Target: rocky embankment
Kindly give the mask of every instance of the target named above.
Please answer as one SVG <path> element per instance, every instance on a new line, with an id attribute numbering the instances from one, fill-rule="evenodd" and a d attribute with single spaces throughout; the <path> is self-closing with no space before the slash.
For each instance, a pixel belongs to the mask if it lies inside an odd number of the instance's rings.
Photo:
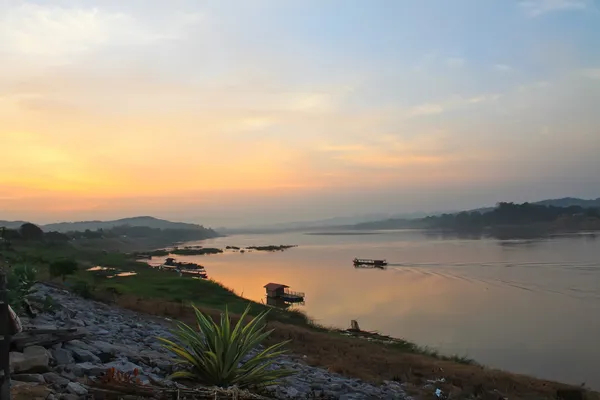
<path id="1" fill-rule="evenodd" d="M 13 386 L 46 385 L 51 392 L 45 399 L 85 399 L 90 389 L 86 384 L 86 379 L 102 376 L 110 367 L 126 373 L 137 369 L 142 383 L 165 382 L 172 369 L 170 357 L 161 344 L 157 337 L 171 338 L 169 330 L 172 324 L 169 320 L 144 315 L 75 296 L 68 292 L 44 285 L 36 285 L 34 296 L 42 299 L 49 295 L 61 308 L 53 313 L 42 313 L 31 319 L 23 318 L 24 330 L 36 329 L 40 330 L 74 328 L 87 334 L 80 339 L 56 344 L 50 347 L 32 346 L 11 354 L 11 362 Z M 273 398 L 284 399 L 324 398 L 349 400 L 356 399 L 408 399 L 401 385 L 394 382 L 388 382 L 381 386 L 376 386 L 354 379 L 346 378 L 323 369 L 309 366 L 304 363 L 301 356 L 280 356 L 276 362 L 276 367 L 290 369 L 297 372 L 277 386 L 268 388 Z"/>

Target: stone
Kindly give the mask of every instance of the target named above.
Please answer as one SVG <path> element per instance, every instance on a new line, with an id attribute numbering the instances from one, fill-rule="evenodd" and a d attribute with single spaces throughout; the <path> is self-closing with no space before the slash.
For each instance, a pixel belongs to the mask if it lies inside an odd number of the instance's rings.
<path id="1" fill-rule="evenodd" d="M 72 369 L 72 373 L 77 377 L 90 376 L 99 376 L 103 374 L 109 368 L 107 365 L 101 366 L 103 365 L 96 365 L 89 362 L 84 362 L 86 363 L 82 363 L 74 365 Z"/>
<path id="2" fill-rule="evenodd" d="M 77 380 L 86 376 L 100 376 L 110 367 L 126 373 L 138 369 L 140 379 L 145 382 L 157 380 L 174 387 L 180 387 L 179 383 L 165 380 L 173 369 L 171 355 L 156 337 L 173 338 L 170 328 L 164 321 L 171 322 L 170 319 L 149 318 L 143 315 L 83 299 L 52 287 L 37 284 L 33 287 L 35 294 L 43 298 L 48 294 L 67 310 L 58 315 L 40 314 L 29 322 L 34 326 L 53 325 L 77 326 L 78 331 L 90 332 L 84 339 L 71 341 L 62 345 L 53 346 L 51 355 L 40 350 L 28 350 L 28 357 L 37 357 L 43 362 L 44 354 L 57 364 L 53 372 L 41 371 L 47 386 L 51 385 L 57 392 L 56 399 L 77 400 L 86 396 L 87 388 Z M 342 376 L 321 368 L 307 366 L 305 356 L 290 356 L 282 355 L 274 359 L 273 369 L 283 368 L 293 370 L 295 374 L 282 380 L 281 384 L 268 388 L 278 399 L 301 399 L 318 397 L 347 400 L 380 399 L 408 399 L 402 386 L 389 383 L 379 386 Z M 11 353 L 11 366 L 23 365 L 25 353 Z M 39 371 L 17 370 L 16 375 L 35 374 Z M 262 345 L 250 352 L 254 355 L 265 349 Z"/>
<path id="3" fill-rule="evenodd" d="M 73 355 L 73 358 L 78 362 L 92 362 L 99 363 L 100 359 L 90 351 L 88 350 L 72 347 L 73 348 L 68 348 L 72 351 Z"/>
<path id="4" fill-rule="evenodd" d="M 79 396 L 75 394 L 69 393 L 65 394 L 63 394 L 58 398 L 61 400 L 79 400 Z"/>
<path id="5" fill-rule="evenodd" d="M 70 350 L 59 348 L 59 349 L 53 350 L 52 353 L 53 359 L 56 361 L 57 365 L 62 365 L 71 364 L 75 361 L 72 354 Z"/>
<path id="6" fill-rule="evenodd" d="M 76 381 L 78 377 L 69 370 L 68 372 L 66 371 L 61 372 L 60 375 L 62 377 L 68 380 L 69 381 Z"/>
<path id="7" fill-rule="evenodd" d="M 49 358 L 48 354 L 44 348 L 40 346 L 35 346 L 24 349 L 26 350 L 22 353 L 16 352 L 10 352 L 10 365 L 11 371 L 16 373 L 25 372 L 46 372 L 49 368 Z"/>
<path id="8" fill-rule="evenodd" d="M 11 375 L 11 379 L 21 382 L 40 383 L 45 383 L 45 380 L 43 376 L 39 374 L 17 374 L 15 375 Z"/>
<path id="9" fill-rule="evenodd" d="M 57 374 L 53 372 L 49 372 L 49 373 L 42 374 L 45 381 L 45 382 L 58 385 L 61 386 L 66 386 L 71 380 L 75 380 L 76 378 L 73 374 L 72 378 L 74 379 L 67 379 L 67 378 Z"/>
<path id="10" fill-rule="evenodd" d="M 83 396 L 87 395 L 88 391 L 86 388 L 79 383 L 75 382 L 70 382 L 67 386 L 67 390 L 68 392 L 79 396 Z"/>

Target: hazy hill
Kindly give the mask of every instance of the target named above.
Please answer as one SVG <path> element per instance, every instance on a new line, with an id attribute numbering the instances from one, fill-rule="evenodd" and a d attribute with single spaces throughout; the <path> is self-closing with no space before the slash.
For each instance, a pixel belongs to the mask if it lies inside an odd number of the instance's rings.
<path id="1" fill-rule="evenodd" d="M 259 225 L 252 225 L 230 228 L 223 227 L 215 228 L 218 232 L 226 234 L 261 233 L 287 232 L 292 231 L 319 230 L 333 228 L 344 227 L 373 221 L 377 221 L 389 218 L 395 218 L 412 219 L 424 217 L 430 215 L 435 215 L 442 214 L 442 212 L 424 213 L 426 212 L 417 212 L 413 213 L 395 214 L 378 213 L 359 215 L 344 217 L 333 217 L 319 220 L 303 221 L 287 222 Z"/>
<path id="2" fill-rule="evenodd" d="M 159 229 L 197 230 L 204 229 L 202 225 L 178 222 L 173 222 L 148 216 L 142 216 L 108 221 L 96 221 L 65 222 L 42 225 L 38 225 L 46 232 L 54 231 L 61 232 L 78 231 L 82 232 L 86 230 L 95 231 L 99 229 L 107 230 L 118 226 L 145 227 Z M 15 229 L 20 227 L 26 221 L 0 221 L 0 225 L 10 229 Z"/>
<path id="3" fill-rule="evenodd" d="M 376 220 L 360 223 L 345 227 L 345 228 L 367 230 L 374 230 L 399 229 L 421 227 L 422 218 L 390 218 L 386 219 Z M 564 208 L 571 207 L 594 208 L 600 208 L 600 198 L 593 199 L 568 198 L 550 199 L 529 203 L 532 205 L 536 205 L 549 207 L 550 206 Z M 497 207 L 487 207 L 467 211 L 471 213 L 475 212 L 483 214 L 493 212 Z M 459 214 L 458 212 L 446 213 L 449 215 L 455 215 Z M 429 216 L 433 217 L 437 215 L 433 213 Z"/>
<path id="4" fill-rule="evenodd" d="M 109 229 L 120 226 L 145 227 L 163 229 L 185 229 L 194 230 L 204 228 L 200 225 L 178 222 L 173 222 L 148 216 L 142 216 L 108 221 L 92 221 L 70 222 L 55 223 L 41 226 L 44 231 L 56 231 L 60 232 L 92 230 L 93 231 L 100 229 Z"/>
<path id="5" fill-rule="evenodd" d="M 566 207 L 577 206 L 585 208 L 593 208 L 600 207 L 600 197 L 596 199 L 589 199 L 591 200 L 577 198 L 565 197 L 567 198 L 553 199 L 540 201 L 533 204 L 540 205 L 560 207 Z"/>
<path id="6" fill-rule="evenodd" d="M 26 223 L 26 221 L 4 221 L 0 220 L 0 227 L 5 227 L 9 229 L 17 229 L 21 227 L 22 225 Z"/>
<path id="7" fill-rule="evenodd" d="M 565 197 L 566 198 L 552 199 L 548 199 L 531 203 L 531 204 L 538 205 L 560 207 L 566 207 L 577 206 L 585 208 L 593 208 L 600 207 L 600 198 L 594 199 L 583 199 L 579 198 Z M 486 207 L 468 211 L 472 212 L 474 211 L 483 213 L 491 211 L 495 209 L 495 207 Z"/>

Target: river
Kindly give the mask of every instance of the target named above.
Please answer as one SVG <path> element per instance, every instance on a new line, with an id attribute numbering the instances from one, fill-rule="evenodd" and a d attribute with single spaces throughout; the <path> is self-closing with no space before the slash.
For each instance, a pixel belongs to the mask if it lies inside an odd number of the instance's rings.
<path id="1" fill-rule="evenodd" d="M 300 233 L 231 236 L 193 243 L 208 247 L 295 244 L 299 247 L 276 253 L 256 252 L 227 252 L 222 255 L 177 257 L 181 261 L 195 262 L 204 265 L 209 276 L 249 299 L 265 301 L 265 284 L 272 282 L 290 285 L 290 290 L 306 292 L 306 302 L 301 308 L 318 322 L 325 325 L 346 328 L 352 319 L 357 320 L 363 330 L 373 330 L 436 348 L 444 353 L 468 356 L 487 366 L 574 384 L 586 383 L 589 387 L 600 390 L 600 236 L 585 234 L 526 240 L 466 239 L 429 235 L 416 231 L 389 231 L 362 235 L 312 235 Z M 351 261 L 354 257 L 387 259 L 390 264 L 387 270 L 355 269 Z"/>

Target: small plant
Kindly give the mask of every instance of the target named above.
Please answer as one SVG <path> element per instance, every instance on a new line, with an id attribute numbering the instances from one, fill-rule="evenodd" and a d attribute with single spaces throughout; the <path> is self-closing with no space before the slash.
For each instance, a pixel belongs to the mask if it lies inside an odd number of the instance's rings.
<path id="1" fill-rule="evenodd" d="M 93 293 L 95 288 L 87 282 L 83 281 L 77 281 L 73 286 L 72 291 L 76 294 L 86 299 L 89 299 L 93 297 Z"/>
<path id="2" fill-rule="evenodd" d="M 49 267 L 49 272 L 52 278 L 61 277 L 63 282 L 65 281 L 68 275 L 73 275 L 78 269 L 78 265 L 76 261 L 69 259 L 63 259 L 56 261 L 52 262 Z"/>
<path id="3" fill-rule="evenodd" d="M 32 286 L 35 284 L 36 280 L 35 280 L 37 272 L 34 268 L 27 264 L 17 264 L 9 270 L 7 277 L 7 284 L 9 291 L 9 303 L 17 313 L 23 310 L 25 307 L 26 296 L 30 294 L 32 290 Z"/>
<path id="4" fill-rule="evenodd" d="M 290 371 L 282 369 L 275 370 L 269 368 L 272 364 L 274 358 L 284 353 L 281 349 L 288 341 L 276 344 L 267 348 L 252 356 L 249 355 L 260 343 L 270 335 L 272 331 L 264 332 L 266 317 L 269 311 L 263 312 L 244 325 L 244 321 L 250 310 L 249 304 L 237 324 L 232 328 L 229 314 L 227 310 L 223 313 L 219 324 L 193 306 L 195 312 L 198 331 L 182 322 L 178 323 L 177 329 L 173 332 L 180 343 L 174 342 L 163 338 L 159 338 L 168 350 L 175 354 L 177 364 L 187 367 L 187 370 L 178 371 L 171 375 L 171 379 L 190 379 L 206 385 L 224 387 L 237 386 L 241 388 L 267 386 L 275 383 L 281 378 L 292 375 Z"/>
<path id="5" fill-rule="evenodd" d="M 137 368 L 130 372 L 124 372 L 117 370 L 113 367 L 108 369 L 101 379 L 101 383 L 106 384 L 115 383 L 119 383 L 132 384 L 143 385 L 139 377 L 139 372 Z"/>
<path id="6" fill-rule="evenodd" d="M 55 314 L 55 313 L 60 307 L 60 306 L 54 299 L 54 298 L 49 295 L 46 295 L 42 304 L 42 310 L 44 313 Z"/>

